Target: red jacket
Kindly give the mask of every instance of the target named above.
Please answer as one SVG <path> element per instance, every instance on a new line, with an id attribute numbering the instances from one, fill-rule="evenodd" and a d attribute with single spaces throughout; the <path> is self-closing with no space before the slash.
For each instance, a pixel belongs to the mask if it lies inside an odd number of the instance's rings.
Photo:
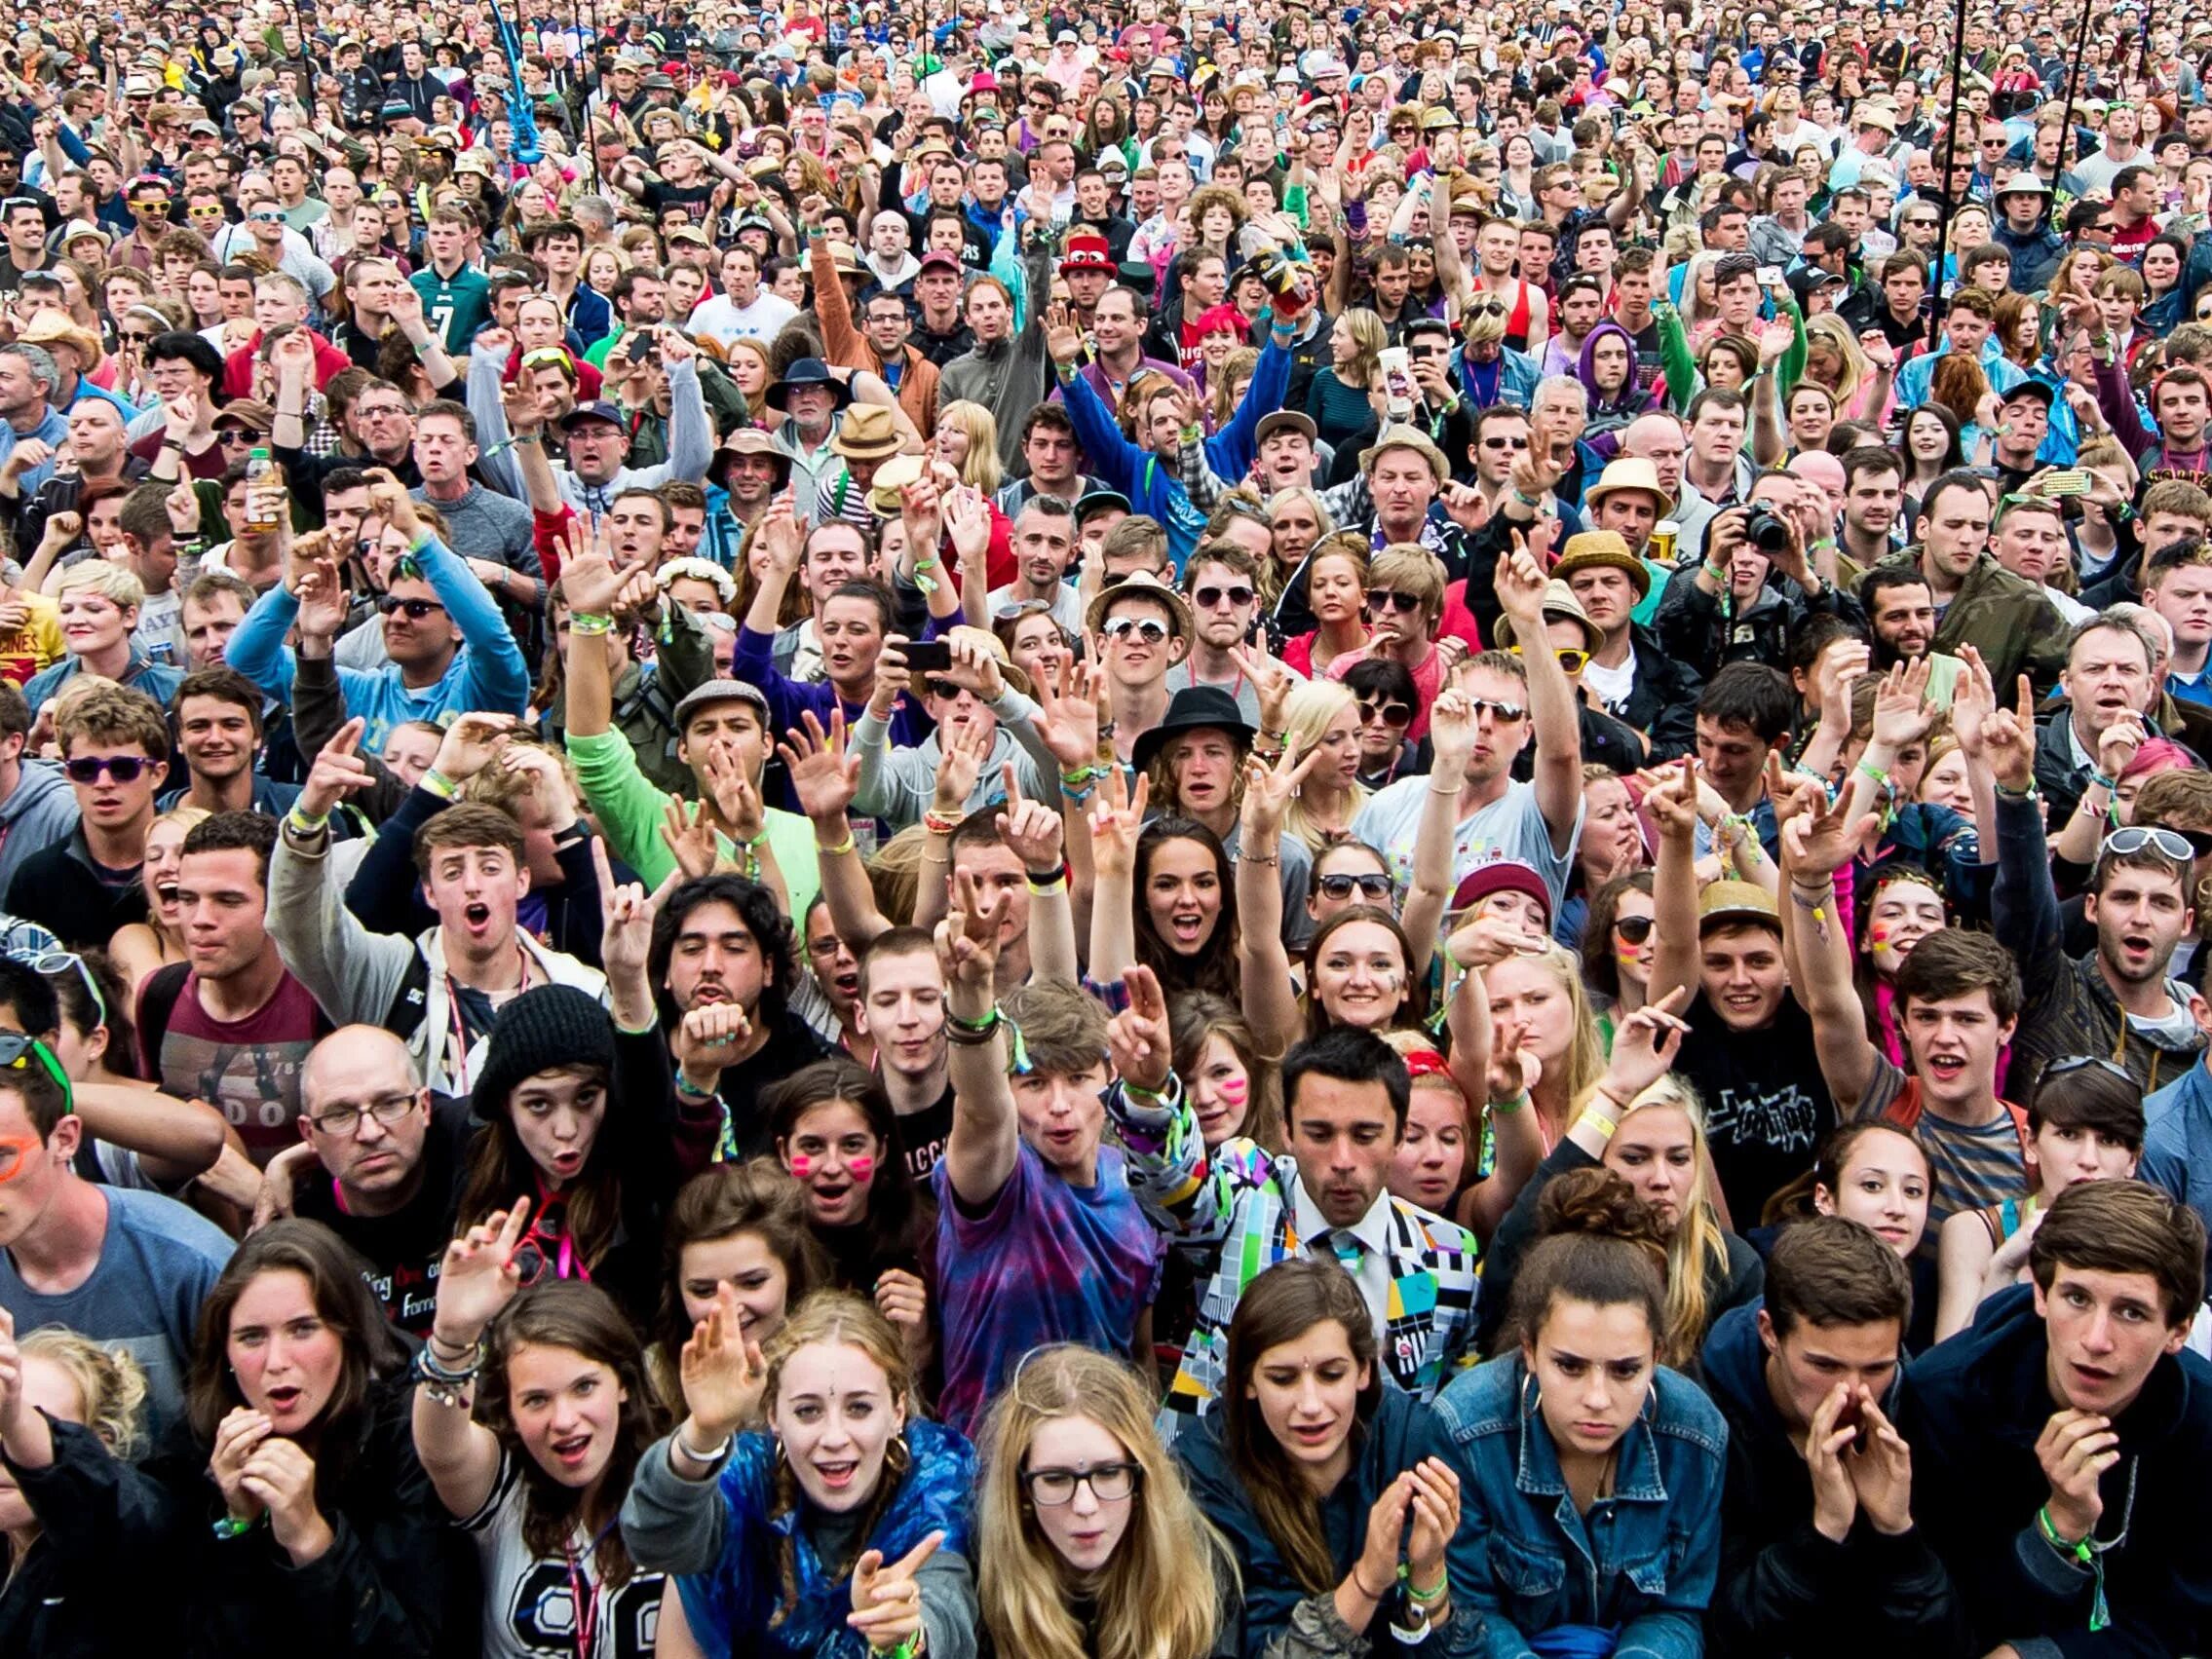
<path id="1" fill-rule="evenodd" d="M 225 358 L 222 387 L 228 396 L 248 396 L 252 395 L 254 358 L 263 334 L 257 329 L 248 343 Z M 354 366 L 349 357 L 319 333 L 309 330 L 308 335 L 314 344 L 316 364 L 315 377 L 317 390 L 321 390 L 339 372 Z"/>

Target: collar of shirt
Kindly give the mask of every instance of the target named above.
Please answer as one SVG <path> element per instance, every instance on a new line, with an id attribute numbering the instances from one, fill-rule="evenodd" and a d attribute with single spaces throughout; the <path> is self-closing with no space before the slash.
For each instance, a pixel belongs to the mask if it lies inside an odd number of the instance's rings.
<path id="1" fill-rule="evenodd" d="M 1292 1196 L 1293 1219 L 1300 1238 L 1310 1247 L 1325 1233 L 1348 1232 L 1359 1241 L 1367 1260 L 1387 1261 L 1389 1250 L 1389 1212 L 1390 1196 L 1387 1190 L 1381 1193 L 1358 1222 L 1346 1228 L 1334 1227 L 1323 1215 L 1307 1190 L 1302 1171 L 1294 1186 Z"/>

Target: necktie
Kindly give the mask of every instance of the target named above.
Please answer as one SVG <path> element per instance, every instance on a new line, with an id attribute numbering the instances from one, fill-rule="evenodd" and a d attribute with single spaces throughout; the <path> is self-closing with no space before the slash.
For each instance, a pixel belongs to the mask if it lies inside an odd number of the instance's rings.
<path id="1" fill-rule="evenodd" d="M 1350 1229 L 1332 1229 L 1323 1235 L 1335 1257 L 1348 1273 L 1357 1279 L 1363 1258 L 1363 1248 L 1359 1239 Z"/>

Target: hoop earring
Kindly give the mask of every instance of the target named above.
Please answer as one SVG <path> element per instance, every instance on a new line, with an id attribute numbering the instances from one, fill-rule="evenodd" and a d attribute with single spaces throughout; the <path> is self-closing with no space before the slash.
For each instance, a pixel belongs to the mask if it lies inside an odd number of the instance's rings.
<path id="1" fill-rule="evenodd" d="M 911 1450 L 903 1430 L 887 1444 L 885 1457 L 886 1466 L 896 1479 L 903 1480 L 912 1467 L 913 1461 Z"/>

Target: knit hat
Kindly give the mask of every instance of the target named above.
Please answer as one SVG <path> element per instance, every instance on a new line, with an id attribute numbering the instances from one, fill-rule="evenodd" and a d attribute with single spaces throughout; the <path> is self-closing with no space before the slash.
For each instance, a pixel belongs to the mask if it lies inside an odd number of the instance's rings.
<path id="1" fill-rule="evenodd" d="M 522 993 L 500 1011 L 487 1043 L 481 1072 L 475 1084 L 471 1102 L 477 1117 L 493 1122 L 509 1115 L 511 1095 L 527 1077 L 570 1065 L 598 1067 L 613 1080 L 616 1059 L 615 1033 L 610 1015 L 594 998 L 573 987 L 547 984 Z"/>
<path id="2" fill-rule="evenodd" d="M 1464 912 L 1485 897 L 1498 892 L 1510 891 L 1522 893 L 1540 906 L 1548 925 L 1554 909 L 1549 888 L 1542 876 L 1533 866 L 1518 860 L 1500 858 L 1477 865 L 1459 884 L 1453 895 L 1450 908 L 1452 913 Z"/>

